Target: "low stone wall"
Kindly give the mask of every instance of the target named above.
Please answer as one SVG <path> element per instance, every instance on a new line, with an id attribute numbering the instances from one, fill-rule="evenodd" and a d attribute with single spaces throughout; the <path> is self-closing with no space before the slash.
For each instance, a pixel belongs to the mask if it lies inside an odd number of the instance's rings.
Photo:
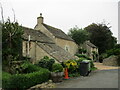
<path id="1" fill-rule="evenodd" d="M 118 62 L 117 61 L 118 57 L 116 56 L 111 56 L 109 57 L 104 59 L 103 61 L 103 65 L 114 66 L 118 66 Z"/>
<path id="2" fill-rule="evenodd" d="M 36 85 L 26 90 L 50 90 L 50 88 L 53 89 L 51 88 L 55 88 L 55 83 L 52 82 L 52 80 L 48 80 L 50 81 L 40 84 Z"/>

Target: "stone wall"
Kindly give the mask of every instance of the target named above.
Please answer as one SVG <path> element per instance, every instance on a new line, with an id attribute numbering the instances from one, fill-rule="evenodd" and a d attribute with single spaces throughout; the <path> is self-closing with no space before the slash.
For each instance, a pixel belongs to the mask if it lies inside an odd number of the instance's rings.
<path id="1" fill-rule="evenodd" d="M 34 29 L 37 30 L 41 31 L 43 33 L 54 41 L 55 41 L 55 36 L 53 36 L 53 34 L 48 31 L 42 24 L 37 24 Z"/>
<path id="2" fill-rule="evenodd" d="M 60 46 L 62 48 L 68 52 L 72 55 L 76 54 L 77 50 L 78 52 L 78 47 L 76 43 L 72 41 L 62 39 L 58 38 L 56 38 L 55 41 L 56 45 Z"/>
<path id="3" fill-rule="evenodd" d="M 109 57 L 104 59 L 103 62 L 104 65 L 113 66 L 118 66 L 118 62 L 117 61 L 118 57 L 116 56 L 111 56 Z"/>
<path id="4" fill-rule="evenodd" d="M 37 62 L 45 56 L 47 56 L 51 58 L 52 58 L 50 55 L 41 48 L 34 42 L 30 42 L 29 56 L 27 54 L 27 45 L 26 47 L 27 43 L 26 45 L 27 41 L 23 41 L 23 50 L 22 48 L 23 56 L 27 57 L 26 56 L 30 57 L 32 62 L 32 63 L 36 63 Z M 56 60 L 56 62 L 57 62 L 57 61 Z"/>

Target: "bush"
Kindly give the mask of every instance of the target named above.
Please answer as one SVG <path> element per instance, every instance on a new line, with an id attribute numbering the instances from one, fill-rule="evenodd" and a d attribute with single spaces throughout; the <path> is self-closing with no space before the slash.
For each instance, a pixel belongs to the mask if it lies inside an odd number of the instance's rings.
<path id="1" fill-rule="evenodd" d="M 10 82 L 11 74 L 10 74 L 6 72 L 2 72 L 2 88 L 12 88 L 10 86 Z"/>
<path id="2" fill-rule="evenodd" d="M 15 88 L 19 90 L 22 89 L 26 89 L 31 87 L 32 86 L 37 85 L 35 84 L 40 84 L 48 80 L 49 80 L 50 76 L 50 72 L 46 69 L 41 68 L 39 71 L 31 73 L 25 74 L 16 74 L 9 77 L 9 79 L 6 79 L 7 74 L 5 77 L 4 75 L 2 80 L 3 82 L 3 88 Z"/>
<path id="3" fill-rule="evenodd" d="M 102 53 L 99 57 L 99 62 L 102 63 L 104 61 L 102 60 L 108 57 L 107 53 Z"/>
<path id="4" fill-rule="evenodd" d="M 118 55 L 118 60 L 117 58 L 118 66 L 120 66 L 120 55 Z"/>
<path id="5" fill-rule="evenodd" d="M 81 58 L 85 58 L 89 60 L 90 60 L 92 59 L 87 56 L 82 54 L 76 54 L 77 57 Z"/>
<path id="6" fill-rule="evenodd" d="M 120 53 L 120 49 L 109 49 L 111 50 L 107 50 L 106 52 L 108 56 L 108 57 L 112 55 L 119 55 Z"/>
<path id="7" fill-rule="evenodd" d="M 40 67 L 39 67 L 30 63 L 31 62 L 27 62 L 23 63 L 20 67 L 21 70 L 18 71 L 22 71 L 19 73 L 29 73 L 33 72 L 38 71 L 42 68 Z"/>
<path id="8" fill-rule="evenodd" d="M 52 66 L 52 72 L 62 72 L 63 70 L 63 66 L 62 65 L 58 63 L 54 63 Z"/>
<path id="9" fill-rule="evenodd" d="M 78 72 L 74 72 L 76 73 L 69 74 L 69 77 L 79 77 L 80 75 L 80 73 Z"/>
<path id="10" fill-rule="evenodd" d="M 73 73 L 78 71 L 77 70 L 78 66 L 76 61 L 74 60 L 68 60 L 64 62 L 64 64 L 66 67 L 67 68 L 68 68 L 69 73 Z"/>
<path id="11" fill-rule="evenodd" d="M 81 49 L 81 47 L 78 51 L 80 54 L 85 53 L 88 51 L 85 49 Z"/>
<path id="12" fill-rule="evenodd" d="M 51 72 L 52 68 L 53 63 L 55 63 L 55 60 L 54 59 L 50 59 L 50 58 L 46 56 L 40 60 L 37 65 L 43 68 L 46 68 L 50 70 Z"/>
<path id="13" fill-rule="evenodd" d="M 86 60 L 86 58 L 82 57 L 78 59 L 75 61 L 83 62 L 81 61 Z"/>
<path id="14" fill-rule="evenodd" d="M 94 61 L 90 61 L 91 68 L 94 68 L 95 66 L 93 62 Z"/>
<path id="15" fill-rule="evenodd" d="M 18 65 L 12 69 L 12 72 L 15 72 L 11 74 L 20 74 L 21 72 L 21 74 L 25 73 L 23 74 L 28 73 L 29 73 L 33 72 L 38 71 L 42 68 L 40 67 L 39 67 L 33 64 L 28 61 L 24 61 L 24 62 L 21 63 L 23 64 Z M 15 66 L 15 65 L 14 64 L 14 66 Z"/>

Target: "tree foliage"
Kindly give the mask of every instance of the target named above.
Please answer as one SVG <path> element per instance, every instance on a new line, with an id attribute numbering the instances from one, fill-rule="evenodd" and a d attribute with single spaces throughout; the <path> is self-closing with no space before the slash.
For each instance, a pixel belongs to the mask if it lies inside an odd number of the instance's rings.
<path id="1" fill-rule="evenodd" d="M 113 35 L 111 31 L 110 32 L 110 27 L 109 27 L 105 24 L 101 23 L 103 24 L 98 23 L 100 24 L 96 24 L 94 23 L 90 25 L 84 28 L 84 29 L 90 33 L 90 41 L 94 44 L 99 48 L 99 52 L 100 54 L 105 52 L 105 51 L 114 47 L 117 42 L 115 37 L 111 36 Z"/>
<path id="2" fill-rule="evenodd" d="M 86 31 L 82 29 L 79 29 L 76 25 L 76 27 L 71 28 L 68 33 L 69 36 L 79 45 L 83 43 L 85 43 L 83 42 L 89 39 L 89 33 Z"/>
<path id="3" fill-rule="evenodd" d="M 7 60 L 9 56 L 10 56 L 15 59 L 17 57 L 18 59 L 19 55 L 20 57 L 21 51 L 22 37 L 23 31 L 21 26 L 16 22 L 11 22 L 9 18 L 5 23 L 2 23 L 2 56 L 3 60 Z"/>

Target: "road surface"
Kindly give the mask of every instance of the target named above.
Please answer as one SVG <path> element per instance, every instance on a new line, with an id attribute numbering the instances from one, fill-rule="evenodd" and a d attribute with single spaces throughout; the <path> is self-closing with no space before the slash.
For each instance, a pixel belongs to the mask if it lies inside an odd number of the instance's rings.
<path id="1" fill-rule="evenodd" d="M 81 77 L 72 78 L 68 80 L 63 80 L 63 82 L 59 83 L 56 84 L 56 88 L 118 88 L 118 69 L 111 69 L 109 70 L 98 70 L 91 73 L 90 74 L 90 75 L 86 77 L 80 76 Z"/>

